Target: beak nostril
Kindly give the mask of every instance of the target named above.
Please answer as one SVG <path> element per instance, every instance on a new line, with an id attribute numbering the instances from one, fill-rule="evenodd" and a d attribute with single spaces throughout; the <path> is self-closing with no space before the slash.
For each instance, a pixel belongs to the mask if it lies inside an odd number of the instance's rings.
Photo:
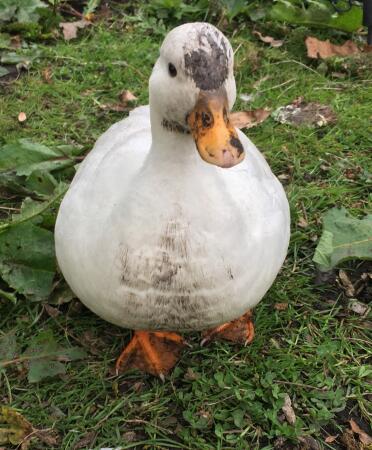
<path id="1" fill-rule="evenodd" d="M 225 149 L 223 149 L 222 152 L 224 154 L 228 151 Z"/>

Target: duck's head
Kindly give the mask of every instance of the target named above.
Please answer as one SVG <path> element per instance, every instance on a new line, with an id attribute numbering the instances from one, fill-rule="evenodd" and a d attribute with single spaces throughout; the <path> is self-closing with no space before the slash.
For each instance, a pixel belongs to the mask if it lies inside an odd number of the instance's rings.
<path id="1" fill-rule="evenodd" d="M 175 28 L 167 35 L 160 49 L 160 55 L 154 67 L 150 80 L 150 100 L 151 112 L 158 125 L 170 133 L 189 133 L 195 141 L 197 149 L 202 159 L 207 162 L 221 167 L 228 168 L 240 163 L 244 158 L 244 150 L 235 130 L 229 119 L 229 113 L 235 101 L 236 95 L 236 89 L 233 71 L 233 52 L 230 44 L 226 37 L 215 27 L 206 23 L 188 23 Z"/>

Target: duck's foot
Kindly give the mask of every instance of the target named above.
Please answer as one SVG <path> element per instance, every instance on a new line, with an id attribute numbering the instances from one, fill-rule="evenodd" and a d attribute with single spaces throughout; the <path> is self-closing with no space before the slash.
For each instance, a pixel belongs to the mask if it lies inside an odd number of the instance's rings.
<path id="1" fill-rule="evenodd" d="M 179 354 L 186 344 L 183 338 L 178 334 L 171 332 L 157 332 L 135 331 L 132 339 L 119 357 L 116 363 L 116 373 L 127 370 L 131 368 L 136 368 L 142 371 L 158 376 L 164 381 L 165 376 L 176 363 L 179 358 Z"/>
<path id="2" fill-rule="evenodd" d="M 252 313 L 250 310 L 242 316 L 232 321 L 221 325 L 217 327 L 207 331 L 203 333 L 203 338 L 201 342 L 202 346 L 208 343 L 212 340 L 217 339 L 221 339 L 226 340 L 245 345 L 249 344 L 253 340 L 254 336 L 254 326 L 252 320 Z"/>

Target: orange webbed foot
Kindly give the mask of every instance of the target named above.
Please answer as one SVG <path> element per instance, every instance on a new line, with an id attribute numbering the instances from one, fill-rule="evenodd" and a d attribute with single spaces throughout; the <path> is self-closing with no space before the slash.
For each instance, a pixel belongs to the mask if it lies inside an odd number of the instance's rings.
<path id="1" fill-rule="evenodd" d="M 201 342 L 202 346 L 208 343 L 212 340 L 217 339 L 221 339 L 226 340 L 245 345 L 249 344 L 253 340 L 254 336 L 254 326 L 252 320 L 252 313 L 253 312 L 249 311 L 242 316 L 232 321 L 221 325 L 215 328 L 208 330 L 203 333 L 203 338 Z"/>
<path id="2" fill-rule="evenodd" d="M 135 331 L 132 339 L 116 361 L 116 373 L 127 370 L 131 368 L 136 368 L 142 371 L 158 376 L 164 381 L 166 375 L 174 366 L 178 360 L 181 351 L 187 344 L 181 336 L 172 332 L 157 332 Z"/>

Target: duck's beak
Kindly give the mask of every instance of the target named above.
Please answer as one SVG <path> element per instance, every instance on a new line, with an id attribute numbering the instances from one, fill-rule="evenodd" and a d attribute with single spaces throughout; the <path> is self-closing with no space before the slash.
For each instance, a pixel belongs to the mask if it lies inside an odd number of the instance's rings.
<path id="1" fill-rule="evenodd" d="M 195 107 L 188 115 L 187 120 L 191 133 L 194 139 L 199 153 L 202 159 L 207 162 L 225 168 L 229 168 L 239 163 L 243 160 L 245 155 L 243 146 L 238 137 L 235 129 L 230 122 L 229 118 L 227 96 L 224 90 L 211 92 L 201 91 Z"/>

